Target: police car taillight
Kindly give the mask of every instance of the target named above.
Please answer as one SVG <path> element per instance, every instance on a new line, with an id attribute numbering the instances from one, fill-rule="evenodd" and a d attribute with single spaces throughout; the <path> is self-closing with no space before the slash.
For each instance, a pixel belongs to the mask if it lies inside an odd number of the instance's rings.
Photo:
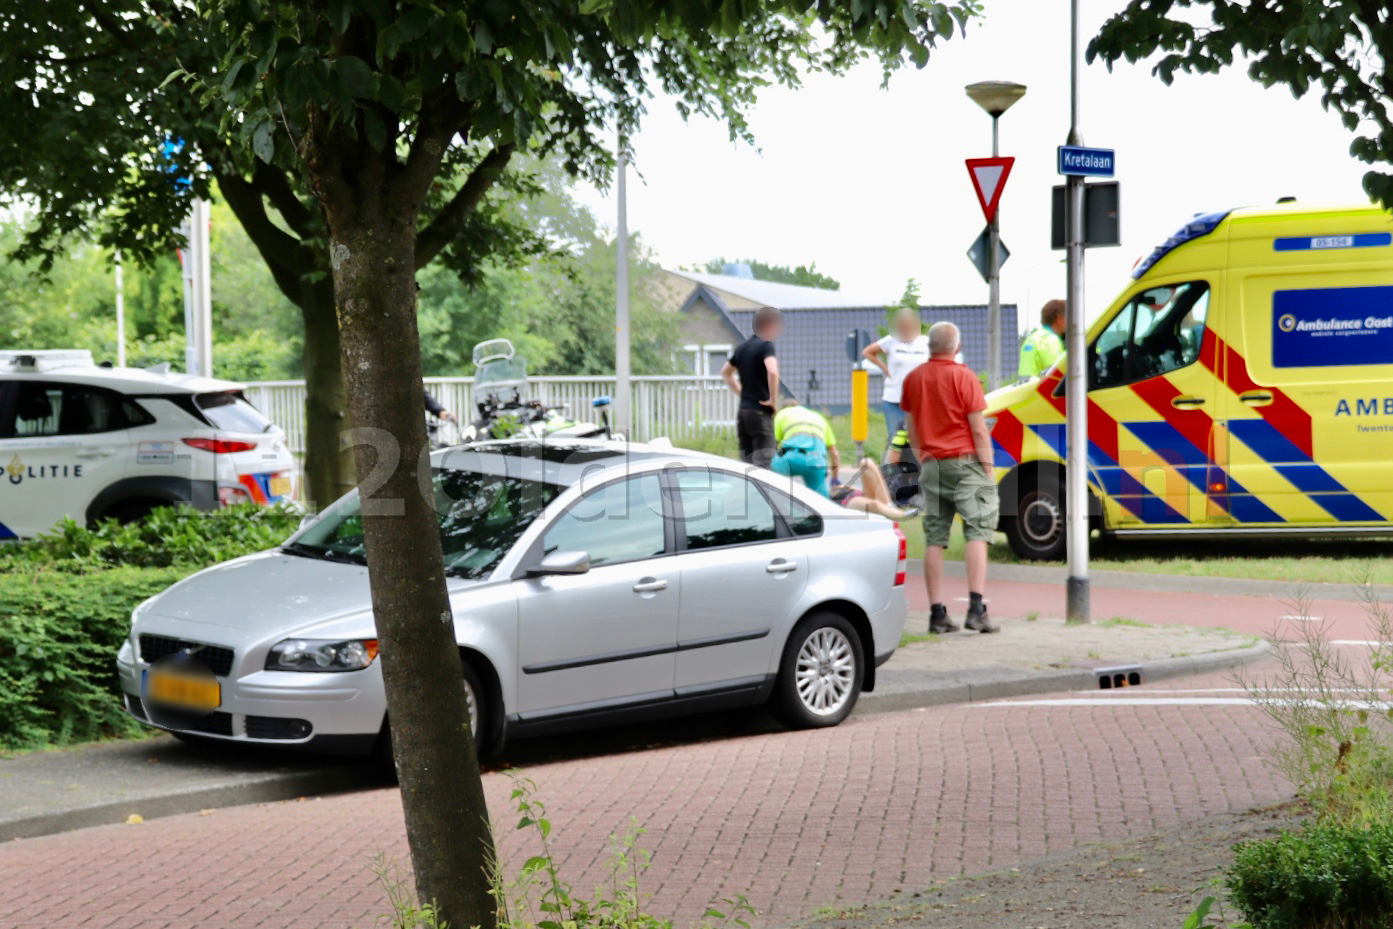
<path id="1" fill-rule="evenodd" d="M 904 586 L 906 577 L 907 543 L 906 537 L 899 527 L 898 523 L 894 523 L 893 527 L 898 543 L 898 550 L 896 572 L 894 582 L 894 586 Z"/>
<path id="2" fill-rule="evenodd" d="M 191 447 L 219 454 L 223 454 L 250 451 L 256 448 L 256 443 L 241 441 L 201 438 L 186 438 L 182 441 Z"/>

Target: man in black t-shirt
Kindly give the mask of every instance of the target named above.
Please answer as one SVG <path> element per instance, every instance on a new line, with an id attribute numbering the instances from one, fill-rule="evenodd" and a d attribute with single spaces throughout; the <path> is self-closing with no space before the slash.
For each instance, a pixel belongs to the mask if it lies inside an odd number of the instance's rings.
<path id="1" fill-rule="evenodd" d="M 738 346 L 722 368 L 721 375 L 729 387 L 740 399 L 737 417 L 737 431 L 742 459 L 749 463 L 768 468 L 776 452 L 773 425 L 773 417 L 779 397 L 779 371 L 774 342 L 783 331 L 782 313 L 773 307 L 761 307 L 754 315 L 754 334 Z"/>

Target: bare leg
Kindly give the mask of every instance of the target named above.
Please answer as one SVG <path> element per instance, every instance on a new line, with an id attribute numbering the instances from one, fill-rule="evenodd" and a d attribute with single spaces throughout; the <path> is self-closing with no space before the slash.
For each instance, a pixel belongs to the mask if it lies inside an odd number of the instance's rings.
<path id="1" fill-rule="evenodd" d="M 941 598 L 944 549 L 939 546 L 929 546 L 925 548 L 924 560 L 925 578 L 930 605 L 943 602 Z M 982 572 L 986 572 L 984 563 Z"/>
<path id="2" fill-rule="evenodd" d="M 885 504 L 894 504 L 887 485 L 879 467 L 869 458 L 865 458 L 860 462 L 862 491 L 869 499 Z"/>
<path id="3" fill-rule="evenodd" d="M 882 502 L 866 496 L 862 496 L 843 503 L 846 508 L 854 509 L 864 512 L 876 513 L 894 521 L 900 521 L 909 517 L 909 511 L 900 509 L 889 503 Z"/>
<path id="4" fill-rule="evenodd" d="M 966 545 L 965 557 L 969 591 L 973 593 L 984 594 L 987 571 L 987 557 L 988 547 L 986 541 L 968 541 Z"/>

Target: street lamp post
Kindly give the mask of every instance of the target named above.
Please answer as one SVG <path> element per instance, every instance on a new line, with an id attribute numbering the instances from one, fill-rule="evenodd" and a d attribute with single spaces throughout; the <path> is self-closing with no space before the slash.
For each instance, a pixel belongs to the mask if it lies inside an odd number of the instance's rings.
<path id="1" fill-rule="evenodd" d="M 988 376 L 988 389 L 993 390 L 1000 386 L 1002 377 L 1001 364 L 1002 342 L 1000 300 L 1000 242 L 998 210 L 989 222 L 989 272 L 988 339 L 989 345 Z M 999 117 L 1026 94 L 1026 85 L 1004 81 L 985 81 L 968 85 L 965 89 L 968 96 L 992 117 L 992 158 L 999 156 Z"/>
<path id="2" fill-rule="evenodd" d="M 631 349 L 631 337 L 629 265 L 629 253 L 626 182 L 627 178 L 627 157 L 624 149 L 625 143 L 621 137 L 617 159 L 617 256 L 616 279 L 616 385 L 614 399 L 614 428 L 627 439 L 632 438 Z"/>

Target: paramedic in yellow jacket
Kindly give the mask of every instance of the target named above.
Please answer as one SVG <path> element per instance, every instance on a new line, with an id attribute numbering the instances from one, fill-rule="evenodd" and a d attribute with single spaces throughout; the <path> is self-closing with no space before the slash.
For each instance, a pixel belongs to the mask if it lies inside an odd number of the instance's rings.
<path id="1" fill-rule="evenodd" d="M 1046 303 L 1041 311 L 1041 326 L 1027 336 L 1022 345 L 1018 370 L 1018 376 L 1023 379 L 1038 376 L 1049 370 L 1064 353 L 1063 336 L 1066 324 L 1066 303 L 1062 300 L 1054 299 Z"/>
<path id="2" fill-rule="evenodd" d="M 775 441 L 778 451 L 770 466 L 775 472 L 788 477 L 801 477 L 809 488 L 824 496 L 828 495 L 829 460 L 833 475 L 841 465 L 832 427 L 824 416 L 790 400 L 775 416 L 773 423 Z"/>

